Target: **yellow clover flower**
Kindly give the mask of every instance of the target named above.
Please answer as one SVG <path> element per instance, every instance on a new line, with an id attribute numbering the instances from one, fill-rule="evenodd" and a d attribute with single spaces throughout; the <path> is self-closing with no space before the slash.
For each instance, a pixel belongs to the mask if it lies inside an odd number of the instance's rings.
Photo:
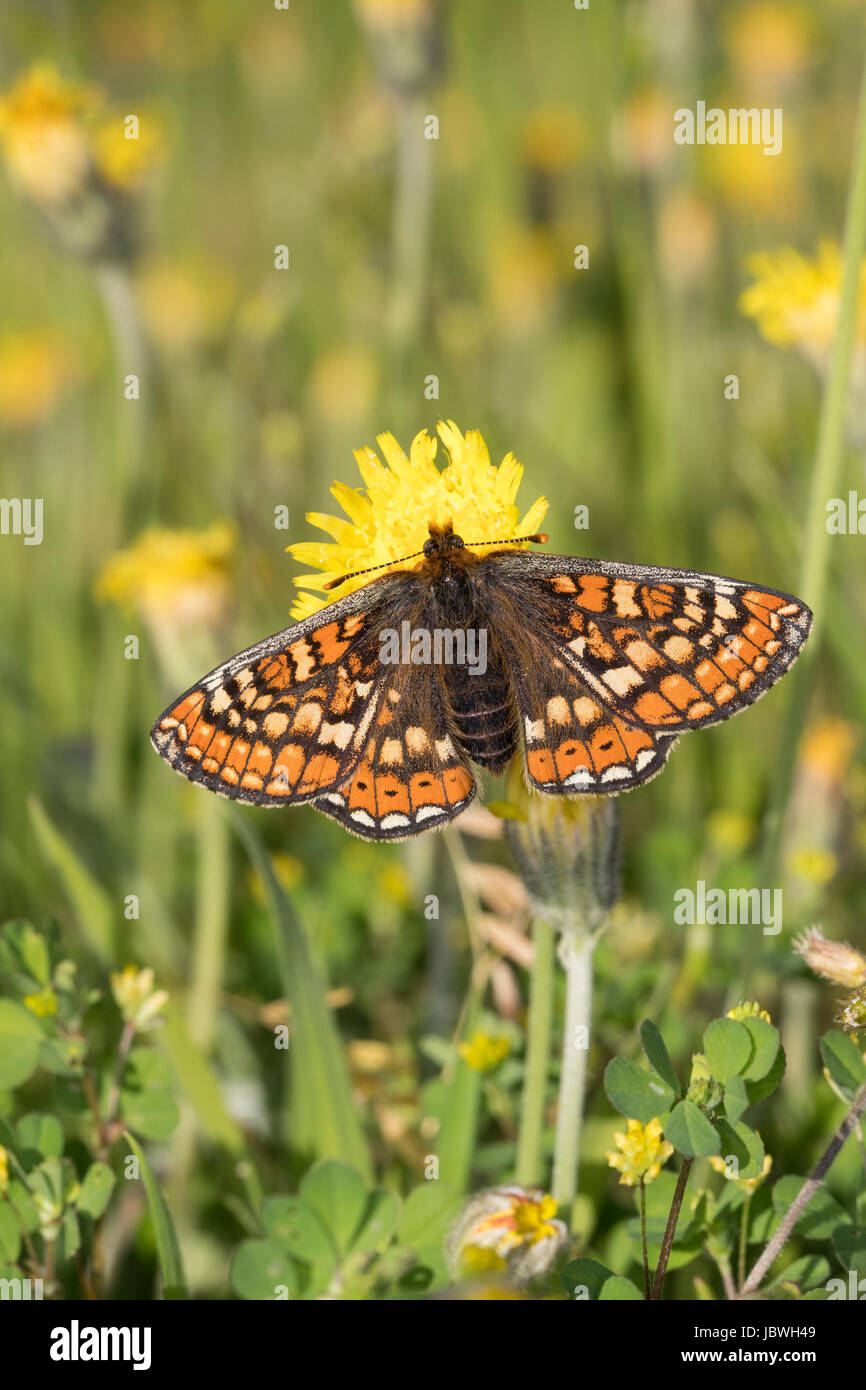
<path id="1" fill-rule="evenodd" d="M 481 1273 L 504 1272 L 519 1285 L 543 1273 L 549 1268 L 567 1238 L 567 1231 L 563 1222 L 555 1218 L 557 1204 L 553 1197 L 536 1189 L 525 1189 L 515 1185 L 488 1189 L 477 1194 L 468 1201 L 453 1227 L 446 1244 L 446 1256 L 453 1275 L 461 1278 Z"/>
<path id="2" fill-rule="evenodd" d="M 492 1071 L 509 1055 L 509 1040 L 503 1036 L 495 1037 L 478 1029 L 468 1042 L 461 1043 L 458 1049 L 460 1055 L 471 1069 L 480 1072 Z"/>
<path id="3" fill-rule="evenodd" d="M 381 573 L 400 566 L 400 560 L 421 550 L 428 535 L 428 523 L 452 521 L 455 531 L 468 541 L 503 541 L 536 532 L 548 506 L 547 500 L 540 496 L 521 519 L 515 500 L 523 474 L 523 467 L 510 452 L 498 467 L 492 466 L 486 442 L 476 429 L 464 433 L 451 421 L 438 423 L 437 432 L 449 456 L 445 468 L 436 467 L 437 440 L 425 430 L 415 436 L 408 457 L 390 432 L 376 438 L 382 458 L 370 446 L 354 452 L 367 492 L 335 481 L 330 491 L 349 519 L 311 512 L 306 519 L 332 537 L 334 542 L 301 542 L 287 547 L 295 559 L 322 571 L 295 577 L 295 584 L 305 591 L 296 601 L 291 614 L 299 620 L 323 607 L 330 599 L 319 596 L 327 582 L 348 573 L 382 565 Z M 335 595 L 341 597 L 369 581 L 366 574 L 345 581 Z"/>
<path id="4" fill-rule="evenodd" d="M 158 1016 L 168 1001 L 168 991 L 154 989 L 154 971 L 149 968 L 138 970 L 131 963 L 121 972 L 111 974 L 110 981 L 112 992 L 125 1023 L 132 1025 L 138 1033 L 150 1031 L 162 1021 Z"/>
<path id="5" fill-rule="evenodd" d="M 739 1022 L 749 1018 L 758 1018 L 768 1023 L 772 1022 L 770 1013 L 761 1007 L 757 1001 L 752 1000 L 742 1002 L 726 1013 L 728 1018 Z"/>
<path id="6" fill-rule="evenodd" d="M 147 619 L 156 623 L 169 621 L 173 626 L 193 628 L 215 622 L 222 614 L 229 595 L 230 563 L 235 544 L 235 531 L 230 523 L 216 522 L 203 532 L 150 528 L 144 531 L 130 547 L 111 556 L 102 569 L 96 584 L 96 596 L 126 609 L 137 609 Z"/>
<path id="7" fill-rule="evenodd" d="M 735 1182 L 750 1195 L 761 1185 L 768 1175 L 772 1167 L 772 1156 L 765 1153 L 761 1173 L 751 1178 L 740 1178 L 730 1171 L 723 1157 L 716 1155 L 709 1156 L 709 1161 L 712 1168 L 725 1176 L 726 1180 Z"/>
<path id="8" fill-rule="evenodd" d="M 640 1181 L 647 1183 L 658 1177 L 662 1167 L 674 1152 L 673 1145 L 662 1139 L 662 1128 L 659 1118 L 654 1118 L 644 1125 L 635 1119 L 627 1119 L 627 1133 L 617 1132 L 613 1135 L 617 1150 L 607 1152 L 606 1156 L 610 1166 L 620 1172 L 620 1185 L 633 1186 Z"/>
<path id="9" fill-rule="evenodd" d="M 53 989 L 47 986 L 37 993 L 26 996 L 23 1000 L 24 1005 L 38 1018 L 45 1018 L 55 1015 L 57 1011 L 57 997 Z"/>
<path id="10" fill-rule="evenodd" d="M 64 81 L 53 63 L 36 64 L 24 73 L 0 101 L 0 139 L 11 178 L 38 205 L 55 206 L 65 201 L 82 187 L 91 169 L 91 148 L 84 120 L 102 101 L 97 88 Z"/>

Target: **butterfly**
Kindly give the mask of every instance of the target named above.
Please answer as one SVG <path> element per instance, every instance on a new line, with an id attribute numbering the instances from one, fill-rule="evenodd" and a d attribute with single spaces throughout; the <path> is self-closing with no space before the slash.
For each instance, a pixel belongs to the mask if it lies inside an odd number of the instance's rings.
<path id="1" fill-rule="evenodd" d="M 380 841 L 406 838 L 455 819 L 475 798 L 477 768 L 500 773 L 522 743 L 528 784 L 543 793 L 569 797 L 624 792 L 659 774 L 680 734 L 725 720 L 759 699 L 791 666 L 809 633 L 812 614 L 803 602 L 783 592 L 706 573 L 505 549 L 476 554 L 450 526 L 432 524 L 417 566 L 387 572 L 316 613 L 224 662 L 171 704 L 152 727 L 151 739 L 158 753 L 186 778 L 240 802 L 263 806 L 311 804 L 362 838 Z"/>

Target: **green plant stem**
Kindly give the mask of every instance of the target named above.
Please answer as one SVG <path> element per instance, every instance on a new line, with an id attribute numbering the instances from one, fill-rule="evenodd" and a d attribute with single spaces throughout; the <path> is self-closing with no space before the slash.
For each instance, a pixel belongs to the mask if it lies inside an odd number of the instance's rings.
<path id="1" fill-rule="evenodd" d="M 646 1192 L 644 1175 L 640 1177 L 640 1206 L 641 1240 L 642 1258 L 644 1277 L 645 1298 L 649 1301 L 651 1297 L 651 1289 L 648 1256 L 646 1208 Z"/>
<path id="2" fill-rule="evenodd" d="M 741 1284 L 739 1295 L 740 1299 L 755 1292 L 793 1231 L 796 1224 L 809 1202 L 816 1192 L 848 1137 L 857 1127 L 860 1115 L 866 1110 L 866 1083 L 858 1091 L 850 1108 L 815 1167 L 786 1213 L 776 1231 L 759 1258 L 745 1283 Z"/>
<path id="3" fill-rule="evenodd" d="M 398 114 L 398 134 L 393 233 L 393 274 L 389 321 L 390 338 L 395 348 L 401 352 L 417 333 L 421 314 L 428 250 L 428 240 L 432 187 L 432 142 L 426 139 L 424 128 L 425 104 L 421 96 L 406 96 L 400 102 Z"/>
<path id="4" fill-rule="evenodd" d="M 559 957 L 566 974 L 566 1005 L 553 1173 L 552 1194 L 559 1205 L 572 1207 L 577 1194 L 580 1138 L 582 1127 L 591 1008 L 592 958 L 594 943 L 589 934 L 576 926 L 563 934 L 559 949 Z M 586 1029 L 586 1046 L 580 1045 L 583 1040 L 577 1030 L 582 1027 Z"/>
<path id="5" fill-rule="evenodd" d="M 667 1268 L 672 1248 L 680 1212 L 688 1179 L 694 1160 L 690 1158 L 684 1159 L 680 1170 L 661 1246 L 659 1259 L 650 1296 L 653 1301 L 660 1301 Z"/>
<path id="6" fill-rule="evenodd" d="M 552 1023 L 554 984 L 554 929 L 546 922 L 536 918 L 533 929 L 534 956 L 530 980 L 528 1029 L 525 1072 L 516 1165 L 516 1182 L 523 1186 L 540 1184 L 543 1172 L 543 1130 Z"/>
<path id="7" fill-rule="evenodd" d="M 738 1286 L 742 1286 L 745 1279 L 748 1237 L 748 1220 L 752 1197 L 752 1193 L 747 1193 L 742 1209 L 740 1225 L 738 1260 Z"/>
<path id="8" fill-rule="evenodd" d="M 826 525 L 826 501 L 837 493 L 844 444 L 846 408 L 857 325 L 861 263 L 866 245 L 866 70 L 864 66 L 856 124 L 843 245 L 843 274 L 839 317 L 821 408 L 815 459 L 807 509 L 799 593 L 814 611 L 813 631 L 793 675 L 779 746 L 780 752 L 766 816 L 760 882 L 771 886 L 777 877 L 786 810 L 793 781 L 796 751 L 820 646 L 825 610 L 830 538 Z M 756 952 L 757 939 L 750 933 L 743 964 L 745 977 L 749 975 Z"/>
<path id="9" fill-rule="evenodd" d="M 219 801 L 212 796 L 201 796 L 197 807 L 196 838 L 197 845 L 195 929 L 187 1022 L 191 1038 L 205 1053 L 209 1048 L 213 1034 L 224 970 L 228 917 L 229 873 L 229 827 Z"/>

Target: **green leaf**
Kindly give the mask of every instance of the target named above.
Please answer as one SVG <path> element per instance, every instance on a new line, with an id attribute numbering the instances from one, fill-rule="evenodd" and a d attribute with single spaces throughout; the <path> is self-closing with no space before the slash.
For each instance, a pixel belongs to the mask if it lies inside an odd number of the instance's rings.
<path id="1" fill-rule="evenodd" d="M 46 986 L 50 977 L 50 953 L 47 939 L 27 920 L 13 920 L 5 923 L 0 934 L 0 972 L 12 974 L 21 971 L 39 986 Z"/>
<path id="2" fill-rule="evenodd" d="M 76 1204 L 78 1211 L 94 1219 L 101 1216 L 107 1205 L 116 1182 L 115 1174 L 105 1163 L 97 1161 L 91 1164 L 84 1177 Z"/>
<path id="3" fill-rule="evenodd" d="M 605 1282 L 598 1297 L 600 1301 L 644 1301 L 644 1295 L 632 1281 L 622 1276 L 614 1275 Z"/>
<path id="4" fill-rule="evenodd" d="M 672 1089 L 676 1095 L 682 1095 L 682 1087 L 662 1036 L 655 1024 L 646 1018 L 640 1025 L 640 1033 L 643 1050 L 648 1062 L 654 1070 Z"/>
<path id="5" fill-rule="evenodd" d="M 297 1294 L 299 1283 L 296 1266 L 276 1239 L 268 1238 L 247 1240 L 240 1245 L 233 1259 L 230 1274 L 231 1285 L 243 1299 L 261 1301 L 272 1300 L 285 1296 L 276 1291 L 286 1287 L 290 1299 Z"/>
<path id="6" fill-rule="evenodd" d="M 753 1051 L 752 1041 L 748 1032 L 742 1024 L 730 1018 L 719 1018 L 710 1023 L 703 1033 L 703 1050 L 710 1072 L 714 1079 L 724 1084 L 734 1075 L 740 1073 L 749 1061 Z"/>
<path id="7" fill-rule="evenodd" d="M 843 1208 L 829 1192 L 820 1186 L 813 1195 L 797 1222 L 794 1229 L 808 1239 L 826 1239 L 832 1237 L 840 1226 L 851 1226 L 850 1218 Z M 779 1179 L 773 1187 L 772 1195 L 773 1205 L 778 1215 L 783 1217 L 799 1194 L 806 1179 L 791 1175 Z"/>
<path id="8" fill-rule="evenodd" d="M 746 1089 L 750 1105 L 755 1104 L 764 1099 L 774 1092 L 780 1083 L 784 1075 L 786 1067 L 786 1058 L 784 1050 L 780 1045 L 770 1069 L 763 1077 L 757 1080 L 746 1080 Z M 757 1020 L 749 1020 L 750 1023 Z"/>
<path id="9" fill-rule="evenodd" d="M 764 1154 L 764 1147 L 759 1135 L 742 1121 L 732 1123 L 723 1117 L 717 1121 L 716 1130 L 719 1138 L 721 1155 L 726 1162 L 730 1159 L 735 1159 L 737 1164 L 736 1178 L 747 1179 L 759 1176 L 763 1172 Z"/>
<path id="10" fill-rule="evenodd" d="M 823 1256 L 812 1254 L 801 1257 L 788 1266 L 773 1279 L 770 1288 L 781 1282 L 795 1283 L 802 1292 L 824 1284 L 831 1274 L 830 1264 Z"/>
<path id="11" fill-rule="evenodd" d="M 365 1181 L 354 1169 L 333 1159 L 319 1164 L 306 1174 L 300 1185 L 300 1195 L 318 1214 L 340 1253 L 347 1252 L 359 1228 L 367 1206 L 368 1192 Z"/>
<path id="12" fill-rule="evenodd" d="M 832 1235 L 832 1245 L 834 1252 L 845 1270 L 855 1270 L 859 1278 L 866 1277 L 866 1228 L 859 1226 L 845 1226 L 839 1225 Z"/>
<path id="13" fill-rule="evenodd" d="M 469 1187 L 473 1160 L 476 1152 L 482 1089 L 482 1074 L 458 1056 L 441 1077 L 439 1124 L 436 1145 L 441 1180 L 458 1192 L 465 1193 Z M 473 1035 L 480 1012 L 480 1000 L 476 997 L 472 1002 L 464 1020 L 463 1042 Z"/>
<path id="14" fill-rule="evenodd" d="M 581 1290 L 580 1299 L 597 1300 L 605 1283 L 614 1276 L 611 1270 L 597 1261 L 585 1256 L 572 1261 L 566 1265 L 561 1274 L 561 1281 L 572 1298 L 576 1297 L 576 1290 Z"/>
<path id="15" fill-rule="evenodd" d="M 742 1073 L 744 1080 L 755 1082 L 767 1076 L 776 1061 L 780 1046 L 780 1036 L 778 1030 L 765 1020 L 756 1016 L 743 1020 L 742 1025 L 749 1034 L 752 1044 L 752 1052 L 748 1062 Z"/>
<path id="16" fill-rule="evenodd" d="M 79 926 L 88 945 L 104 962 L 109 963 L 116 959 L 115 943 L 116 910 L 108 895 L 54 825 L 37 799 L 31 797 L 28 807 L 38 843 L 45 857 L 58 874 L 74 910 Z"/>
<path id="17" fill-rule="evenodd" d="M 604 1082 L 605 1090 L 611 1102 L 622 1114 L 645 1123 L 669 1110 L 676 1097 L 674 1090 L 655 1072 L 648 1072 L 630 1059 L 616 1057 L 610 1062 L 605 1072 Z"/>
<path id="18" fill-rule="evenodd" d="M 20 1085 L 29 1078 L 36 1068 L 45 1035 L 37 1020 L 26 1008 L 11 1000 L 0 999 L 0 1090 L 10 1090 Z"/>
<path id="19" fill-rule="evenodd" d="M 80 1228 L 75 1209 L 70 1206 L 63 1213 L 56 1249 L 56 1258 L 59 1266 L 73 1258 L 79 1248 L 81 1241 Z"/>
<path id="20" fill-rule="evenodd" d="M 124 1070 L 119 1109 L 124 1123 L 143 1137 L 156 1140 L 164 1140 L 172 1134 L 179 1121 L 179 1112 L 177 1104 L 169 1089 L 173 1079 L 171 1069 L 167 1061 L 160 1053 L 149 1047 L 140 1047 L 132 1050 Z"/>
<path id="21" fill-rule="evenodd" d="M 665 1138 L 682 1154 L 686 1157 L 708 1156 L 719 1152 L 720 1144 L 718 1133 L 696 1105 L 690 1101 L 680 1101 L 673 1110 L 664 1127 Z"/>
<path id="22" fill-rule="evenodd" d="M 166 1299 L 186 1299 L 188 1295 L 180 1250 L 171 1216 L 162 1193 L 143 1151 L 135 1137 L 127 1129 L 125 1137 L 138 1161 L 139 1169 L 148 1200 L 155 1236 L 158 1257 Z"/>
<path id="23" fill-rule="evenodd" d="M 277 1241 L 285 1252 L 309 1264 L 327 1264 L 334 1266 L 338 1254 L 328 1229 L 313 1206 L 299 1197 L 278 1195 L 267 1198 L 261 1206 L 261 1223 L 266 1235 Z"/>
<path id="24" fill-rule="evenodd" d="M 360 1227 L 352 1242 L 352 1250 L 365 1252 L 382 1251 L 395 1231 L 400 1213 L 400 1202 L 394 1194 L 378 1189 L 369 1195 L 367 1207 Z"/>
<path id="25" fill-rule="evenodd" d="M 12 1207 L 6 1201 L 0 1200 L 0 1260 L 4 1261 L 13 1262 L 17 1259 L 21 1244 L 21 1226 Z"/>
<path id="26" fill-rule="evenodd" d="M 17 1136 L 17 1150 L 23 1165 L 27 1170 L 47 1157 L 59 1157 L 63 1153 L 64 1139 L 62 1127 L 55 1115 L 32 1113 L 23 1117 L 16 1126 Z"/>
<path id="27" fill-rule="evenodd" d="M 737 1122 L 749 1104 L 745 1083 L 739 1074 L 734 1074 L 725 1085 L 724 1098 L 725 1113 L 730 1121 Z"/>
<path id="28" fill-rule="evenodd" d="M 247 818 L 231 813 L 231 822 L 241 839 L 264 886 L 274 929 L 283 988 L 291 1008 L 291 1047 L 286 1056 L 291 1082 L 291 1142 L 294 1149 L 310 1151 L 319 1158 L 335 1158 L 351 1164 L 368 1182 L 372 1176 L 370 1157 L 354 1101 L 344 1053 L 322 984 L 310 958 L 306 939 L 288 898 L 273 871 L 268 852 Z"/>
<path id="29" fill-rule="evenodd" d="M 866 1067 L 859 1049 L 851 1037 L 837 1030 L 830 1030 L 820 1039 L 820 1047 L 822 1058 L 830 1076 L 847 1102 L 853 1100 L 855 1094 L 866 1081 Z"/>
<path id="30" fill-rule="evenodd" d="M 440 1180 L 430 1180 L 413 1189 L 406 1198 L 397 1228 L 397 1243 L 419 1250 L 423 1246 L 441 1246 L 461 1206 L 460 1195 Z"/>
<path id="31" fill-rule="evenodd" d="M 79 1037 L 65 1037 L 57 1035 L 46 1039 L 40 1055 L 39 1064 L 56 1076 L 76 1077 L 81 1075 L 87 1051 L 86 1039 Z"/>

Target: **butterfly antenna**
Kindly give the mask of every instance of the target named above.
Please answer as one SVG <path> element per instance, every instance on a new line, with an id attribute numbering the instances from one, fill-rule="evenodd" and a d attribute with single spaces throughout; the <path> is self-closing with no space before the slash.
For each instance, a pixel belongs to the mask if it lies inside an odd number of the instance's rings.
<path id="1" fill-rule="evenodd" d="M 325 583 L 322 588 L 327 591 L 334 589 L 350 579 L 394 565 L 398 565 L 412 559 L 419 557 L 424 554 L 423 550 L 399 559 L 389 560 L 376 565 L 343 575 Z"/>
<path id="2" fill-rule="evenodd" d="M 527 542 L 536 543 L 546 543 L 549 539 L 548 533 L 535 533 L 535 534 L 519 537 L 512 537 L 495 540 L 484 540 L 465 542 L 465 546 L 476 546 L 506 544 L 515 544 Z"/>

